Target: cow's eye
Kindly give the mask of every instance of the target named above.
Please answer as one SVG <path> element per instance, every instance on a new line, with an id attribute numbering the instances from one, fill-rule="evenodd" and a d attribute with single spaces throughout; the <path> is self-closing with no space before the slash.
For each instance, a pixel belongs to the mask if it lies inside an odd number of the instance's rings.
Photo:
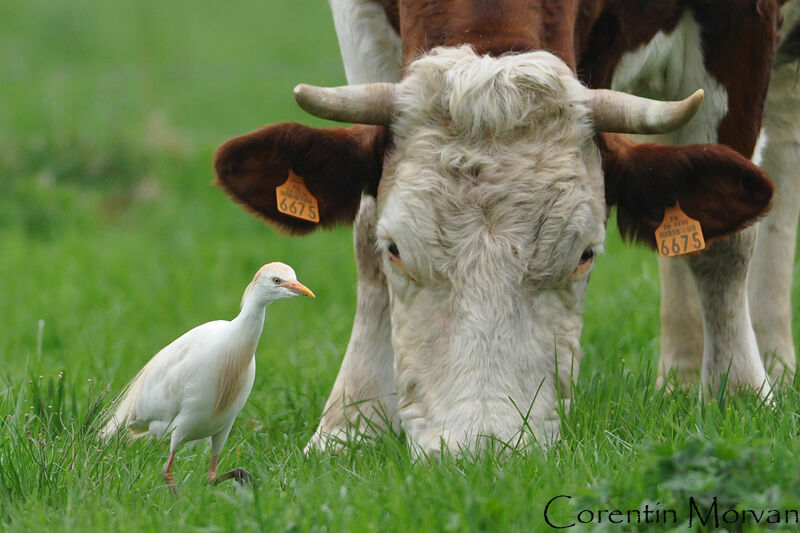
<path id="1" fill-rule="evenodd" d="M 569 281 L 573 281 L 587 274 L 591 269 L 593 265 L 593 260 L 597 252 L 596 247 L 590 246 L 583 251 L 580 257 L 579 263 L 573 272 Z"/>
<path id="2" fill-rule="evenodd" d="M 399 248 L 394 242 L 388 241 L 386 247 L 388 254 L 388 258 L 391 263 L 397 268 L 405 274 L 412 282 L 416 282 L 416 278 L 412 275 L 408 268 L 404 263 L 400 256 Z"/>

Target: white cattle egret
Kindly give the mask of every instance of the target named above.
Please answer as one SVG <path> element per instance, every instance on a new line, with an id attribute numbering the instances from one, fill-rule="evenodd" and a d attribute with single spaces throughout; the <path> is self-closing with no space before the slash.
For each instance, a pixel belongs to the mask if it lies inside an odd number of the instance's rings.
<path id="1" fill-rule="evenodd" d="M 178 447 L 185 442 L 211 437 L 212 448 L 208 482 L 214 484 L 232 478 L 241 481 L 250 477 L 244 469 L 238 468 L 217 476 L 217 457 L 231 430 L 234 420 L 251 392 L 255 375 L 255 351 L 262 332 L 267 305 L 276 300 L 301 295 L 314 297 L 313 292 L 298 281 L 292 267 L 275 261 L 261 267 L 245 290 L 239 315 L 231 321 L 219 320 L 206 323 L 187 332 L 157 353 L 129 384 L 115 406 L 114 414 L 101 432 L 101 438 L 109 437 L 122 427 L 126 427 L 134 436 L 150 435 L 158 439 L 171 431 L 170 452 L 163 470 L 164 479 L 176 494 L 172 465 Z"/>

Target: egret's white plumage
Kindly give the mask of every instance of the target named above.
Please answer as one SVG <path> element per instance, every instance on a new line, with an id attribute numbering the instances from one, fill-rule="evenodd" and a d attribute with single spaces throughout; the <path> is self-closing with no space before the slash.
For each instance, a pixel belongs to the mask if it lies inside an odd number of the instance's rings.
<path id="1" fill-rule="evenodd" d="M 100 433 L 106 439 L 124 426 L 134 435 L 150 435 L 157 438 L 171 432 L 170 455 L 164 469 L 164 476 L 170 486 L 174 488 L 171 466 L 178 447 L 184 442 L 212 437 L 212 455 L 208 481 L 215 482 L 234 477 L 240 479 L 247 474 L 240 468 L 216 477 L 217 457 L 228 436 L 235 418 L 243 406 L 252 388 L 255 375 L 255 351 L 263 328 L 266 306 L 275 300 L 300 295 L 314 296 L 310 290 L 297 281 L 294 271 L 287 265 L 275 262 L 261 267 L 245 290 L 239 315 L 231 321 L 218 320 L 206 323 L 187 332 L 157 353 L 132 380 L 120 398 L 109 421 Z"/>

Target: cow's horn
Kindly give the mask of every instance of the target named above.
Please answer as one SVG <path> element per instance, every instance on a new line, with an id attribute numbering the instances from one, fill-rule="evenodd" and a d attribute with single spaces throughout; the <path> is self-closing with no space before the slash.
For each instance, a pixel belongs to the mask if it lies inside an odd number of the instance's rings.
<path id="1" fill-rule="evenodd" d="M 690 121 L 698 109 L 703 99 L 704 93 L 701 89 L 682 101 L 658 101 L 610 90 L 597 89 L 588 91 L 587 103 L 592 110 L 596 130 L 605 132 L 651 134 L 672 132 Z"/>
<path id="2" fill-rule="evenodd" d="M 380 125 L 390 125 L 394 108 L 394 101 L 395 85 L 391 83 L 371 83 L 367 84 L 326 88 L 302 84 L 295 87 L 294 96 L 300 107 L 312 115 L 331 120 L 350 123 Z"/>

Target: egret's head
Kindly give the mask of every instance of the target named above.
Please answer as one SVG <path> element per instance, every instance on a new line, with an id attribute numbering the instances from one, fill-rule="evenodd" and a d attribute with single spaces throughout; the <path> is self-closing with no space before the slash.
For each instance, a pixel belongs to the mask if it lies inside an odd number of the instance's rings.
<path id="1" fill-rule="evenodd" d="M 280 299 L 303 295 L 315 298 L 313 292 L 297 280 L 294 270 L 286 264 L 278 262 L 267 263 L 259 269 L 243 294 L 242 304 L 252 295 L 260 297 L 267 303 Z"/>

